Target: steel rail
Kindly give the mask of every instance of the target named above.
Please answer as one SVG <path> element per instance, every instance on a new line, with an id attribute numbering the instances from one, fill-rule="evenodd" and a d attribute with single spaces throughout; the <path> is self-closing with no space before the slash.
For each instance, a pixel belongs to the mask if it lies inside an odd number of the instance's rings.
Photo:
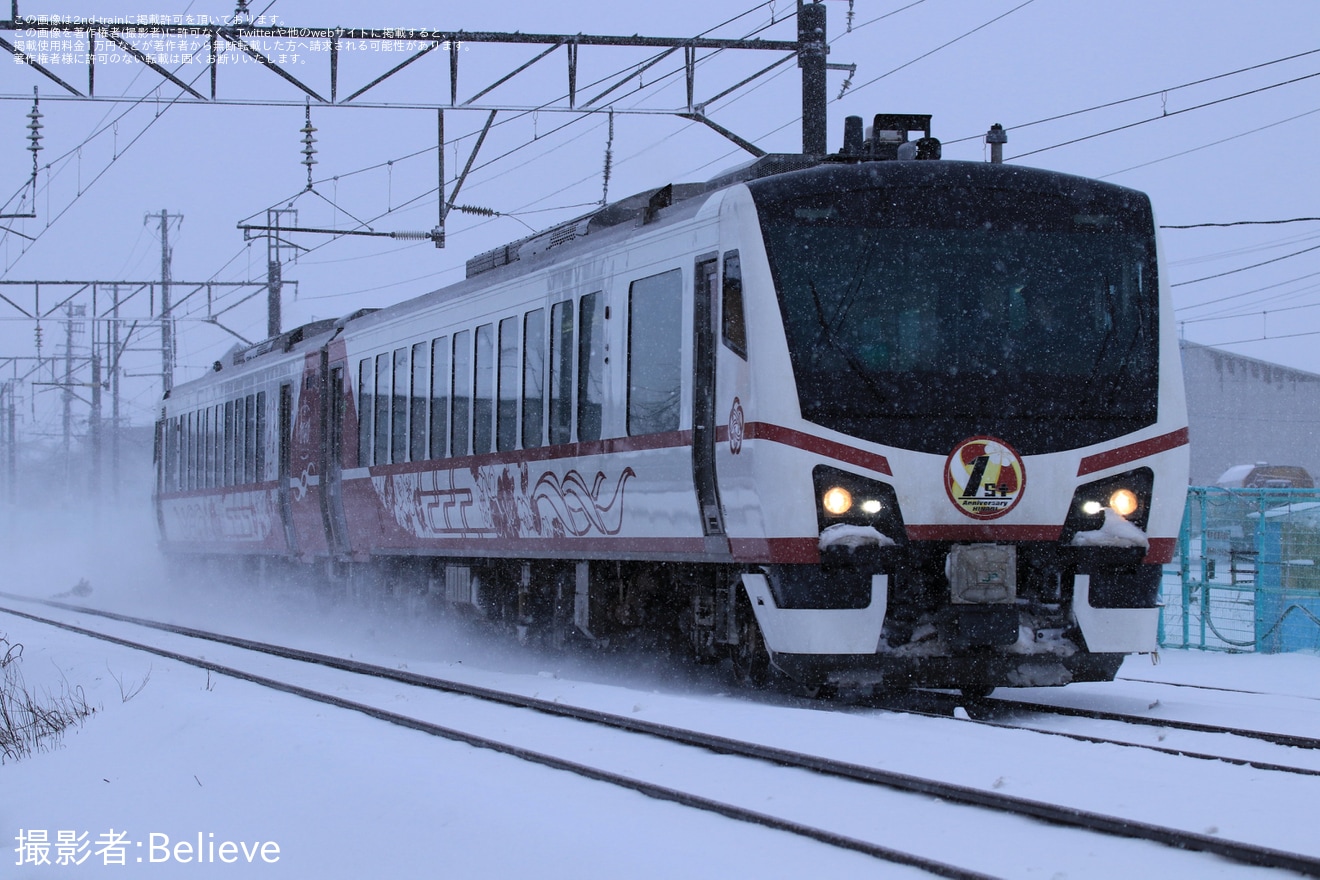
<path id="1" fill-rule="evenodd" d="M 932 697 L 948 706 L 951 712 L 953 708 L 962 707 L 968 710 L 970 722 L 1000 729 L 1025 731 L 1082 742 L 1138 749 L 1171 756 L 1226 763 L 1235 766 L 1244 766 L 1259 770 L 1306 776 L 1320 776 L 1320 770 L 1219 754 L 1190 751 L 1185 749 L 1154 745 L 1071 731 L 1054 730 L 1029 725 L 995 720 L 977 716 L 976 711 L 980 707 L 963 698 L 949 696 L 947 702 L 937 699 L 946 695 L 926 694 L 928 698 Z M 934 718 L 949 718 L 951 713 L 924 710 L 906 706 L 887 706 L 882 703 L 868 704 L 867 708 L 877 708 Z M 1216 728 L 1215 732 L 1235 733 L 1234 728 L 1223 729 Z"/>
<path id="2" fill-rule="evenodd" d="M 1249 865 L 1290 870 L 1311 877 L 1320 877 L 1320 858 L 1057 804 L 870 767 L 590 709 L 331 656 L 72 604 L 0 592 L 0 598 L 35 603 L 279 657 L 485 700 L 656 737 L 718 753 L 734 755 L 876 785 L 1120 837 L 1143 840 L 1179 849 L 1213 854 Z M 214 671 L 217 664 L 134 643 L 80 627 L 0 606 L 2 612 L 154 653 Z M 268 686 L 281 690 L 297 687 L 273 681 Z M 366 706 L 368 713 L 374 713 L 391 714 Z M 308 697 L 327 702 L 326 694 Z M 455 738 L 472 736 L 455 730 Z M 519 748 L 501 744 L 496 750 Z M 632 780 L 625 785 L 650 785 Z M 551 756 L 542 756 L 548 761 L 562 761 Z M 874 845 L 860 841 L 852 841 L 865 847 Z"/>
<path id="3" fill-rule="evenodd" d="M 1090 719 L 1114 721 L 1188 731 L 1221 734 L 1229 734 L 1289 747 L 1311 750 L 1320 749 L 1320 738 L 1243 728 L 1233 728 L 1204 723 L 1135 715 L 1123 713 L 1023 701 L 990 698 L 980 702 L 986 706 L 1022 712 L 1037 712 Z"/>
<path id="4" fill-rule="evenodd" d="M 1320 696 L 1314 696 L 1302 694 L 1282 694 L 1278 695 L 1238 688 L 1182 682 L 1173 682 L 1125 676 L 1117 676 L 1115 680 L 1167 687 L 1195 689 L 1260 697 L 1269 696 L 1281 696 L 1290 699 L 1296 699 L 1312 701 L 1320 701 Z"/>

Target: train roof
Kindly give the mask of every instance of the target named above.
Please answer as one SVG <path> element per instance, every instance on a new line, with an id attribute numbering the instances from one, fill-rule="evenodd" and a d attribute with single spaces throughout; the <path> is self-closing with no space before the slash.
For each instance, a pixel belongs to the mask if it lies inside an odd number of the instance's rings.
<path id="1" fill-rule="evenodd" d="M 691 183 L 672 183 L 631 195 L 573 219 L 477 255 L 466 262 L 466 277 L 471 278 L 517 261 L 528 259 L 553 248 L 598 231 L 631 222 L 636 225 L 645 225 L 654 220 L 659 211 L 674 204 L 711 193 L 741 182 L 813 167 L 821 162 L 821 158 L 798 154 L 769 154 L 729 170 L 705 182 Z"/>
<path id="2" fill-rule="evenodd" d="M 587 213 L 474 256 L 467 261 L 465 280 L 384 309 L 362 309 L 340 318 L 315 321 L 254 344 L 234 347 L 216 365 L 216 371 L 238 367 L 275 352 L 288 352 L 345 328 L 350 323 L 380 311 L 376 321 L 394 319 L 411 310 L 407 306 L 462 296 L 483 284 L 485 274 L 519 264 L 522 271 L 531 271 L 539 256 L 588 236 L 646 226 L 661 219 L 672 221 L 696 212 L 703 197 L 738 184 L 747 184 L 754 195 L 772 197 L 888 185 L 993 187 L 999 189 L 1055 190 L 1084 198 L 1089 194 L 1128 192 L 1135 198 L 1146 199 L 1146 195 L 1120 186 L 1058 172 L 1011 164 L 940 160 L 937 148 L 931 160 L 885 161 L 866 155 L 838 155 L 768 154 L 727 170 L 701 183 L 672 183 L 630 195 Z M 688 210 L 665 210 L 681 205 Z"/>

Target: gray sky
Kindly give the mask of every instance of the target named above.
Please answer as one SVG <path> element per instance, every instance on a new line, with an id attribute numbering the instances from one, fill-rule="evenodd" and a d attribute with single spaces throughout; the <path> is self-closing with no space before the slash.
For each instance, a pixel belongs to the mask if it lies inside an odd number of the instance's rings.
<path id="1" fill-rule="evenodd" d="M 1028 0 L 855 0 L 852 33 L 847 33 L 848 0 L 828 0 L 831 63 L 858 64 L 850 90 L 836 101 L 847 72 L 830 72 L 830 149 L 838 149 L 845 114 L 931 113 L 947 159 L 984 159 L 983 133 L 995 121 L 1008 127 L 1007 160 L 1104 179 L 1150 192 L 1163 225 L 1320 217 L 1320 178 L 1313 158 L 1320 136 L 1320 19 L 1314 0 Z M 308 194 L 302 156 L 303 93 L 252 63 L 220 67 L 219 97 L 271 100 L 281 106 L 204 106 L 169 103 L 181 92 L 138 64 L 97 66 L 97 94 L 151 96 L 140 104 L 57 101 L 62 89 L 0 54 L 0 195 L 19 192 L 31 166 L 25 135 L 33 85 L 40 87 L 44 145 L 35 220 L 5 221 L 37 242 L 6 234 L 0 243 L 4 279 L 156 278 L 160 272 L 158 225 L 143 218 L 164 209 L 185 217 L 171 232 L 176 280 L 264 278 L 265 241 L 245 243 L 236 223 L 292 202 L 301 225 L 349 225 L 356 216 L 379 230 L 427 230 L 436 223 L 435 111 L 312 106 L 317 139 L 316 192 Z M 447 248 L 381 239 L 295 236 L 310 251 L 283 272 L 300 290 L 286 291 L 285 326 L 406 299 L 460 279 L 468 256 L 582 212 L 602 197 L 608 116 L 501 112 L 457 201 L 517 217 L 449 216 Z M 1320 250 L 1291 255 L 1320 245 L 1320 222 L 1163 231 L 1165 267 L 1187 338 L 1320 373 Z M 780 19 L 762 37 L 794 39 L 793 1 L 647 4 L 581 0 L 565 4 L 514 2 L 452 6 L 406 0 L 360 3 L 254 0 L 252 8 L 288 25 L 692 36 L 722 24 L 712 35 L 741 37 Z M 610 199 L 669 182 L 704 179 L 747 156 L 712 130 L 673 116 L 615 114 Z M 800 77 L 793 63 L 708 107 L 711 118 L 771 152 L 800 150 Z M 19 0 L 21 15 L 231 15 L 231 4 Z M 359 100 L 400 104 L 448 100 L 448 55 L 437 51 Z M 616 109 L 675 109 L 686 102 L 679 55 L 655 66 L 611 98 Z M 485 99 L 506 106 L 533 107 L 561 99 L 568 87 L 562 48 Z M 540 48 L 468 44 L 460 54 L 460 102 L 536 54 Z M 234 336 L 199 321 L 183 320 L 179 332 L 179 381 L 195 377 L 234 343 Z M 730 53 L 698 61 L 698 102 L 781 57 L 775 53 Z M 579 58 L 579 102 L 601 91 L 591 85 L 651 56 L 644 50 L 582 48 Z M 340 55 L 341 97 L 409 56 L 368 47 Z M 445 115 L 449 185 L 469 155 L 486 113 L 450 110 Z M 288 69 L 323 94 L 329 94 L 328 53 L 302 46 Z M 252 340 L 265 334 L 263 295 L 226 313 L 221 322 Z M 2 320 L 0 354 L 31 354 L 32 324 Z M 207 94 L 205 64 L 167 65 Z M 86 69 L 62 64 L 51 68 L 82 89 Z M 147 422 L 152 401 L 144 392 L 136 409 Z M 47 352 L 62 326 L 45 324 Z"/>

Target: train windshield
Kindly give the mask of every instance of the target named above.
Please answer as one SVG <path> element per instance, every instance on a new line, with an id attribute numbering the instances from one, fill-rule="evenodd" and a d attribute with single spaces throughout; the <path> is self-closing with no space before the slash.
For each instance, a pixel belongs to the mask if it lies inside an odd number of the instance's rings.
<path id="1" fill-rule="evenodd" d="M 1133 431 L 1155 421 L 1158 387 L 1157 294 L 1152 222 L 1148 201 L 1135 192 L 1087 184 L 1084 192 L 981 189 L 951 186 L 891 187 L 810 193 L 762 191 L 756 201 L 781 307 L 803 416 L 811 421 L 864 439 L 941 454 L 969 435 L 990 434 L 1010 442 L 1024 455 L 1081 447 Z"/>

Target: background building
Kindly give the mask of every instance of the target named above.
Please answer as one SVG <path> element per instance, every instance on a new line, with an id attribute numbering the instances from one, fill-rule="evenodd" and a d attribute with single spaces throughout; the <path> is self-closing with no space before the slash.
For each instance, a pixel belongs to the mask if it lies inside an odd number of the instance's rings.
<path id="1" fill-rule="evenodd" d="M 1320 375 L 1189 342 L 1181 343 L 1190 425 L 1191 485 L 1213 485 L 1224 471 L 1236 465 L 1264 462 L 1276 465 L 1300 465 L 1314 476 L 1320 475 Z"/>

